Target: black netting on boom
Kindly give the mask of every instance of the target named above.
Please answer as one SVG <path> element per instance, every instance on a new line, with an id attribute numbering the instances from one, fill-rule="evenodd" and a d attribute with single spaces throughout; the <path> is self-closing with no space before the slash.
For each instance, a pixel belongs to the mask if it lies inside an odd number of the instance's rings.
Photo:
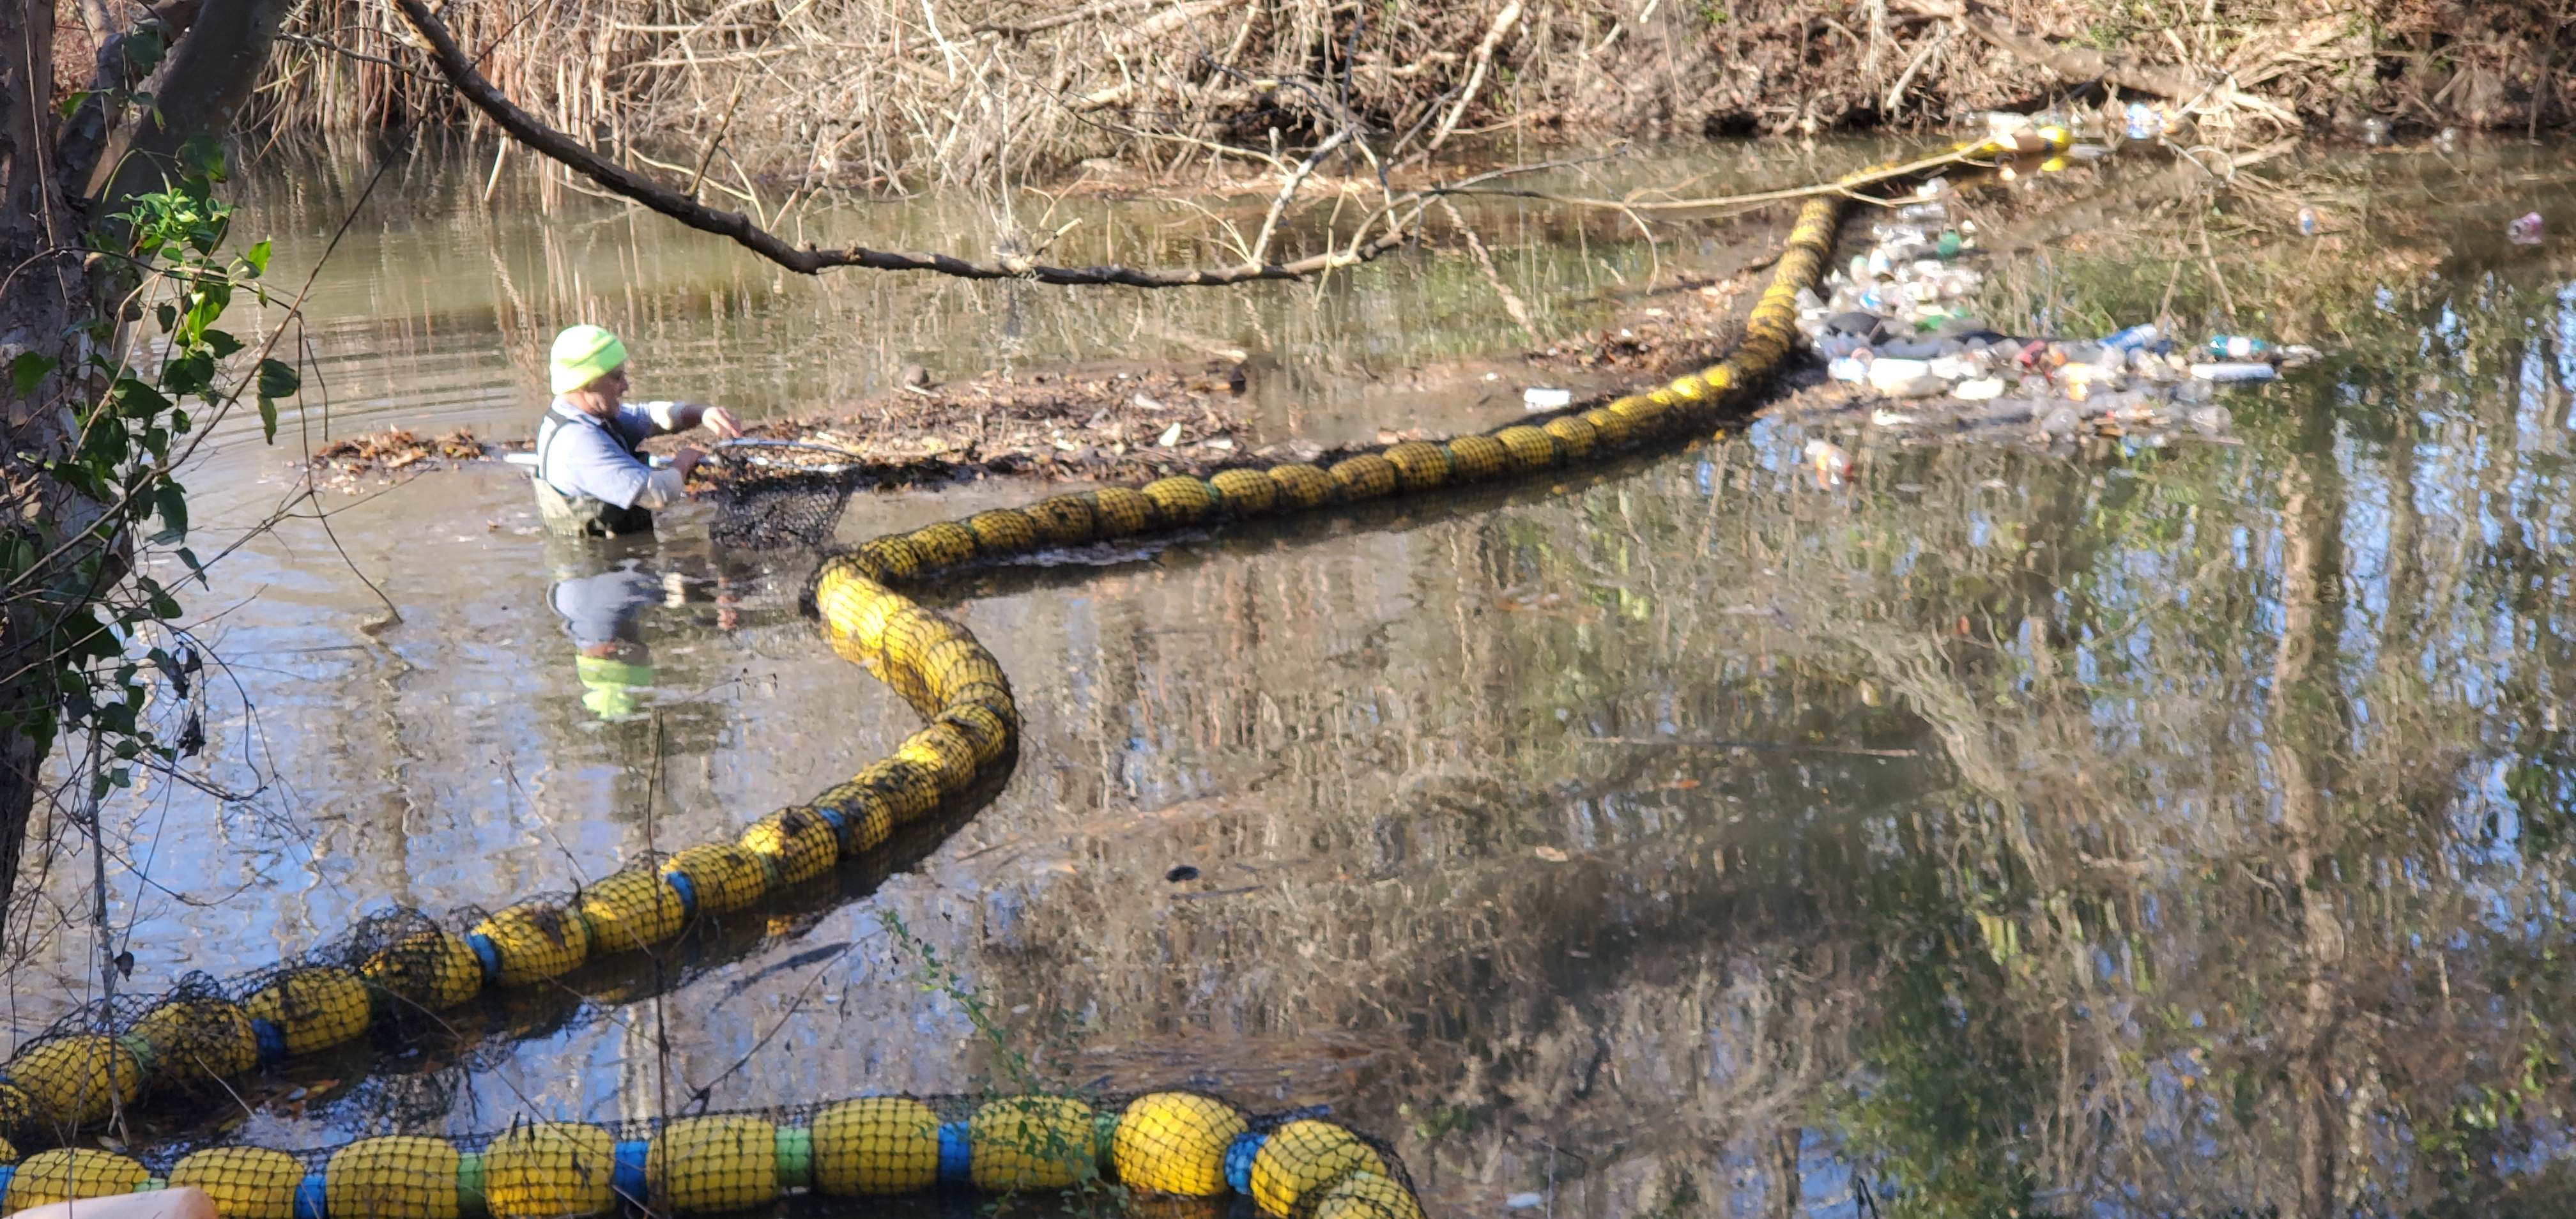
<path id="1" fill-rule="evenodd" d="M 1110 1100 L 1031 1092 L 988 1096 L 875 1096 L 779 1108 L 602 1122 L 518 1120 L 499 1132 L 455 1137 L 393 1134 L 330 1147 L 287 1150 L 243 1145 L 172 1147 L 133 1156 L 89 1149 L 44 1151 L 6 1171 L 5 1208 L 150 1188 L 154 1181 L 205 1190 L 224 1219 L 548 1219 L 611 1214 L 632 1204 L 650 1213 L 715 1215 L 749 1211 L 795 1195 L 855 1200 L 967 1188 L 988 1195 L 1065 1193 L 1115 1181 L 1139 1214 L 1170 1214 L 1173 1203 L 1245 1197 L 1265 1219 L 1423 1219 L 1411 1178 L 1392 1148 L 1310 1111 L 1256 1116 L 1204 1093 L 1163 1092 Z"/>

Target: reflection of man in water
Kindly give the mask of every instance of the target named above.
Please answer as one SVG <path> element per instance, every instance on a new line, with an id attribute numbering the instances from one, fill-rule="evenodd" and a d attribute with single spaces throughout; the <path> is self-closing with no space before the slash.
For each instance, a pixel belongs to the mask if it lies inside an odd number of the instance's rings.
<path id="1" fill-rule="evenodd" d="M 642 609 L 663 600 L 663 581 L 627 565 L 601 573 L 558 580 L 549 591 L 549 606 L 564 620 L 577 648 L 576 671 L 584 689 L 583 704 L 602 719 L 617 719 L 636 713 L 638 697 L 655 683 L 653 654 L 642 638 L 639 616 Z"/>

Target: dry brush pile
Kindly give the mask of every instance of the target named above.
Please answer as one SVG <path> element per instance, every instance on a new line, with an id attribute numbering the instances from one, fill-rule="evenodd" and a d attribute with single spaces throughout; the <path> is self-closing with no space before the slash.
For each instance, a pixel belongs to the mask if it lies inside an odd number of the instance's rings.
<path id="1" fill-rule="evenodd" d="M 2273 131 L 2351 127 L 2372 116 L 2408 125 L 2555 126 L 2571 115 L 2560 0 L 2008 0 L 1991 7 L 1966 0 L 703 0 L 480 0 L 441 11 L 487 74 L 530 110 L 638 167 L 753 205 L 805 184 L 875 191 L 1058 179 L 1104 157 L 1124 171 L 1262 170 L 1260 154 L 1309 150 L 1346 131 L 1333 172 L 1374 175 L 1477 133 L 1644 138 L 1936 123 L 1986 108 L 2026 106 L 2090 79 L 2135 93 L 2160 83 L 2204 108 L 2235 99 Z M 272 129 L 326 131 L 474 121 L 427 67 L 390 0 L 314 0 L 298 13 L 261 94 Z M 114 18 L 114 0 L 59 0 L 67 29 Z"/>

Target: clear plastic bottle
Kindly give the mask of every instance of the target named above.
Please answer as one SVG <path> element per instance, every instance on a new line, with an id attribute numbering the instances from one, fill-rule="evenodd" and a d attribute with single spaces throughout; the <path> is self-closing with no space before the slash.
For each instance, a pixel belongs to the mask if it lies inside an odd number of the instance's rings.
<path id="1" fill-rule="evenodd" d="M 2124 354 L 2148 346 L 2161 336 L 2161 330 L 2151 322 L 2125 328 L 2103 338 L 2099 343 L 2103 348 Z"/>

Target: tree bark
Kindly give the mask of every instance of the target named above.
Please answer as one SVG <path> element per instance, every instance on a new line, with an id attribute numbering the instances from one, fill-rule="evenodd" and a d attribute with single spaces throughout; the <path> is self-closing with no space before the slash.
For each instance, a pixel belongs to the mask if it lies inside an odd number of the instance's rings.
<path id="1" fill-rule="evenodd" d="M 91 274 L 87 253 L 103 219 L 126 210 L 133 193 L 160 189 L 179 149 L 192 138 L 226 136 L 245 108 L 291 0 L 205 0 L 192 27 L 187 18 L 196 0 L 180 0 L 158 15 L 173 31 L 184 29 L 156 96 L 157 119 L 144 118 L 129 137 L 114 130 L 119 114 L 105 102 L 61 117 L 53 95 L 56 24 L 52 0 L 0 0 L 0 447 L 0 543 L 26 543 L 39 556 L 95 519 L 103 508 L 45 473 L 40 463 L 71 456 L 78 436 L 73 404 L 93 387 L 82 367 L 89 340 L 75 328 L 113 306 L 116 276 Z M 11 900 L 62 699 L 48 642 L 52 623 L 87 611 L 80 590 L 40 600 L 30 595 L 105 552 L 113 540 L 102 538 L 54 557 L 47 569 L 16 581 L 0 611 L 0 913 Z M 137 85 L 120 40 L 101 48 L 99 71 L 115 89 Z M 30 355 L 55 362 L 21 395 L 10 373 L 14 361 Z"/>
<path id="2" fill-rule="evenodd" d="M 113 216 L 123 198 L 160 189 L 176 166 L 176 155 L 186 143 L 201 136 L 223 137 L 232 130 L 249 101 L 283 21 L 294 5 L 288 0 L 206 0 L 188 34 L 176 45 L 155 99 L 155 115 L 144 115 L 119 153 L 103 159 L 93 172 L 87 193 L 100 202 L 96 215 Z"/>
<path id="3" fill-rule="evenodd" d="M 0 0 L 0 276 L 0 440 L 9 456 L 0 468 L 0 537 L 24 537 L 46 519 L 61 519 L 60 490 L 17 454 L 61 454 L 71 432 L 60 375 L 47 377 L 29 397 L 19 397 L 5 375 L 10 363 L 27 354 L 69 363 L 64 331 L 87 295 L 78 250 L 82 226 L 56 170 L 52 100 L 54 14 L 50 0 Z M 0 911 L 7 910 L 49 742 L 44 733 L 22 729 L 0 729 Z M 33 643 L 43 627 L 40 608 L 14 598 L 0 613 L 0 715 L 44 715 L 59 700 Z"/>

